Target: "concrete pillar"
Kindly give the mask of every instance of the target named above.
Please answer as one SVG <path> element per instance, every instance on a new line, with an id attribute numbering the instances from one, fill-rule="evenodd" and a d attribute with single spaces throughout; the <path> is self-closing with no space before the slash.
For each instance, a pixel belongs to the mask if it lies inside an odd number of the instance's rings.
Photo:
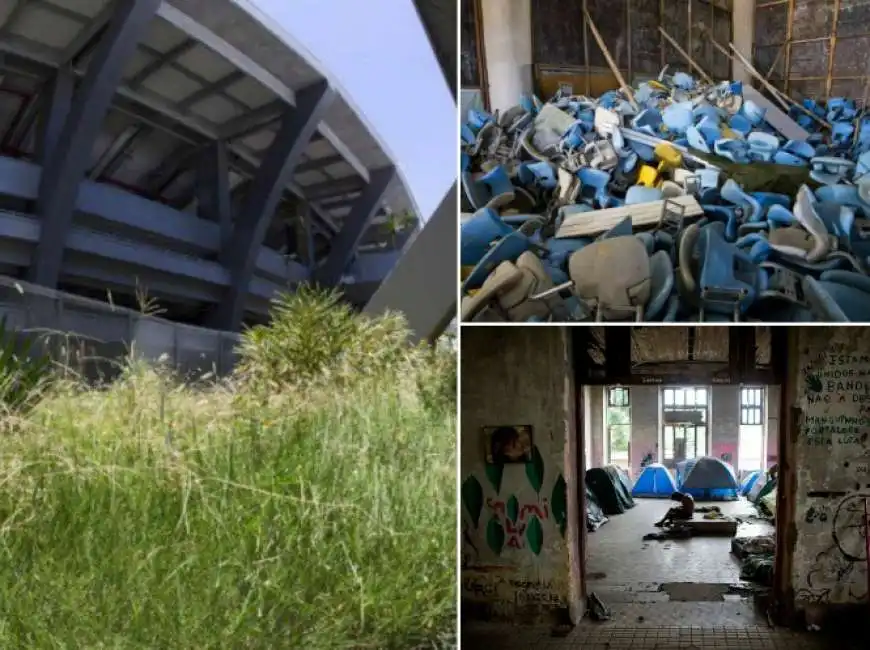
<path id="1" fill-rule="evenodd" d="M 505 110 L 519 103 L 522 94 L 532 92 L 532 67 L 531 0 L 487 0 L 481 3 L 482 19 L 490 102 L 492 110 Z"/>
<path id="2" fill-rule="evenodd" d="M 739 471 L 738 465 L 740 414 L 740 385 L 713 385 L 710 390 L 710 416 L 708 454 L 731 463 Z"/>
<path id="3" fill-rule="evenodd" d="M 609 460 L 605 451 L 605 395 L 605 386 L 596 385 L 590 387 L 589 395 L 590 417 L 590 443 L 587 467 L 601 467 Z"/>
<path id="4" fill-rule="evenodd" d="M 765 393 L 767 421 L 766 424 L 766 468 L 778 462 L 778 445 L 780 430 L 780 417 L 779 417 L 781 393 L 779 385 L 771 385 L 766 387 Z"/>
<path id="5" fill-rule="evenodd" d="M 661 421 L 660 386 L 631 386 L 630 390 L 631 406 L 631 439 L 630 455 L 631 475 L 634 480 L 640 475 L 643 458 L 648 454 L 652 454 L 654 462 L 662 462 L 659 448 L 660 426 Z"/>
<path id="6" fill-rule="evenodd" d="M 752 62 L 752 52 L 754 40 L 755 18 L 755 0 L 733 0 L 732 27 L 733 32 L 732 39 L 735 46 L 738 50 L 748 61 Z M 752 81 L 752 77 L 742 64 L 737 61 L 732 64 L 732 79 L 748 84 Z M 721 43 L 726 49 L 729 44 Z"/>

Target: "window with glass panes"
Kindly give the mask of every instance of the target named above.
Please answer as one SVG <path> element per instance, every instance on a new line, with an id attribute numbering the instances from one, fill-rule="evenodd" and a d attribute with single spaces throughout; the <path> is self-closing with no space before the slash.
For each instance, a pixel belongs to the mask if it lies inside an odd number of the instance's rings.
<path id="1" fill-rule="evenodd" d="M 741 387 L 740 394 L 739 438 L 737 466 L 738 472 L 747 472 L 764 469 L 765 450 L 764 401 L 764 389 L 760 387 Z"/>
<path id="2" fill-rule="evenodd" d="M 628 387 L 606 387 L 606 412 L 605 427 L 607 456 L 604 461 L 608 464 L 614 464 L 629 470 L 631 426 L 630 395 Z"/>
<path id="3" fill-rule="evenodd" d="M 763 388 L 745 387 L 741 389 L 741 394 L 740 405 L 741 403 L 740 422 L 741 425 L 762 425 L 763 409 Z"/>
<path id="4" fill-rule="evenodd" d="M 670 387 L 662 389 L 662 463 L 671 468 L 681 461 L 707 455 L 708 414 L 709 396 L 707 387 Z"/>

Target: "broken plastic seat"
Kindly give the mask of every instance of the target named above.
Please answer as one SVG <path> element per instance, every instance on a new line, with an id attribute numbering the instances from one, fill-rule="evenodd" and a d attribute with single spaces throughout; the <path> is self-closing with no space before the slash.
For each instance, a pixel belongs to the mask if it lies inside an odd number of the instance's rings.
<path id="1" fill-rule="evenodd" d="M 697 245 L 700 251 L 700 267 L 698 279 L 701 306 L 707 312 L 731 316 L 735 311 L 735 307 L 742 313 L 748 309 L 755 297 L 758 278 L 758 268 L 749 256 L 732 244 L 725 241 L 715 228 L 703 228 L 700 234 Z"/>
<path id="2" fill-rule="evenodd" d="M 528 237 L 517 231 L 512 232 L 496 242 L 485 254 L 475 266 L 464 282 L 462 288 L 463 293 L 479 288 L 494 269 L 502 262 L 515 260 L 523 253 L 529 250 L 533 244 Z"/>
<path id="3" fill-rule="evenodd" d="M 489 250 L 494 242 L 513 233 L 514 229 L 509 225 L 491 208 L 483 208 L 474 213 L 473 217 L 461 225 L 460 233 L 460 264 L 464 266 L 476 266 Z"/>
<path id="4" fill-rule="evenodd" d="M 646 305 L 650 297 L 651 287 L 650 259 L 643 243 L 633 236 L 621 236 L 596 241 L 573 254 L 568 261 L 568 274 L 574 285 L 573 292 L 584 302 L 595 307 L 604 320 L 622 320 L 635 314 Z"/>
<path id="5" fill-rule="evenodd" d="M 870 280 L 865 275 L 847 271 L 834 270 L 822 273 L 818 280 L 809 274 L 803 278 L 803 289 L 809 303 L 820 320 L 827 322 L 863 322 L 870 321 Z"/>

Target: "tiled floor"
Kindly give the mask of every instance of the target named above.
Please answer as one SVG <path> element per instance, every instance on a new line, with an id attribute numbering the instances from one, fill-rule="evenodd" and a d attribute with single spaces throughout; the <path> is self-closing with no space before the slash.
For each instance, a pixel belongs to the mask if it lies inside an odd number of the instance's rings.
<path id="1" fill-rule="evenodd" d="M 674 503 L 665 499 L 636 499 L 636 506 L 620 515 L 611 516 L 606 524 L 588 535 L 587 582 L 589 591 L 601 590 L 611 586 L 642 586 L 649 583 L 682 582 L 715 583 L 727 584 L 739 583 L 740 564 L 730 552 L 731 537 L 696 537 L 684 540 L 642 541 L 646 533 L 659 531 L 653 526 Z M 739 501 L 715 503 L 726 514 L 748 519 L 755 514 L 754 506 L 744 499 Z M 737 536 L 754 536 L 773 532 L 773 525 L 758 519 L 739 525 Z M 642 588 L 637 591 L 650 591 Z"/>
<path id="2" fill-rule="evenodd" d="M 636 507 L 621 515 L 611 517 L 609 522 L 588 536 L 587 590 L 600 596 L 612 612 L 607 622 L 595 622 L 585 619 L 564 637 L 554 636 L 550 627 L 516 627 L 504 624 L 469 624 L 463 626 L 462 647 L 518 649 L 523 648 L 553 650 L 637 649 L 730 648 L 737 650 L 780 648 L 799 650 L 851 647 L 841 641 L 829 646 L 827 638 L 770 627 L 765 613 L 757 611 L 751 599 L 730 593 L 729 585 L 745 585 L 739 578 L 740 564 L 730 552 L 731 537 L 704 537 L 660 542 L 641 540 L 644 534 L 658 530 L 653 525 L 673 503 L 667 500 L 638 499 Z M 738 536 L 754 536 L 773 532 L 773 525 L 753 518 L 754 508 L 746 500 L 736 502 L 717 503 L 725 513 L 748 520 L 738 527 Z M 701 589 L 684 583 L 701 583 Z"/>
<path id="3" fill-rule="evenodd" d="M 540 627 L 515 627 L 493 624 L 476 624 L 462 630 L 462 647 L 507 650 L 682 650 L 709 648 L 728 648 L 732 650 L 851 650 L 866 649 L 866 641 L 853 642 L 763 626 L 730 627 L 726 626 L 678 627 L 635 625 L 630 627 L 610 626 L 585 621 L 564 637 L 554 636 L 550 628 Z"/>

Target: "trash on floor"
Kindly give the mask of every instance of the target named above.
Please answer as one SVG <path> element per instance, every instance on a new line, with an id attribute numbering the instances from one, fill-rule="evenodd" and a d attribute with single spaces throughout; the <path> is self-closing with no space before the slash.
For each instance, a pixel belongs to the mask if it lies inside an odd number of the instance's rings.
<path id="1" fill-rule="evenodd" d="M 689 527 L 681 523 L 668 528 L 663 529 L 661 532 L 655 532 L 649 533 L 643 536 L 642 540 L 646 541 L 650 540 L 663 541 L 674 539 L 688 539 L 694 535 L 694 531 Z"/>
<path id="2" fill-rule="evenodd" d="M 731 552 L 741 561 L 742 565 L 740 579 L 751 581 L 766 586 L 772 585 L 775 553 L 775 537 L 771 535 L 763 535 L 761 536 L 736 538 L 731 541 Z"/>
<path id="3" fill-rule="evenodd" d="M 737 81 L 708 82 L 665 68 L 657 79 L 594 98 L 559 93 L 546 103 L 524 96 L 518 106 L 492 115 L 471 109 L 461 129 L 461 179 L 464 192 L 461 243 L 463 320 L 514 321 L 870 321 L 870 116 L 850 98 L 834 97 L 825 102 L 806 99 L 799 103 L 775 93 L 772 100 Z"/>
<path id="4" fill-rule="evenodd" d="M 595 592 L 591 592 L 588 597 L 588 608 L 591 620 L 602 622 L 609 620 L 611 616 L 611 611 L 597 595 Z"/>

